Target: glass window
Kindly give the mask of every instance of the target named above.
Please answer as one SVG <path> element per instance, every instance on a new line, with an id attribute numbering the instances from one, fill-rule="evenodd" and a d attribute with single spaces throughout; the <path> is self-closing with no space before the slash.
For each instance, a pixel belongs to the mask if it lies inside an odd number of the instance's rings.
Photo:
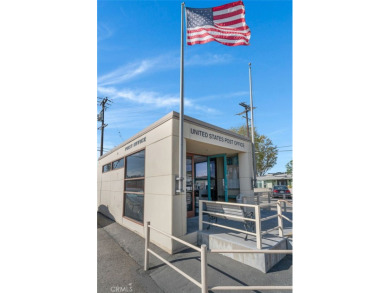
<path id="1" fill-rule="evenodd" d="M 124 216 L 139 222 L 143 224 L 144 202 L 144 193 L 145 159 L 145 150 L 141 151 L 126 157 L 126 167 L 124 190 Z"/>
<path id="2" fill-rule="evenodd" d="M 215 179 L 216 177 L 216 158 L 212 159 L 210 159 L 210 177 L 211 179 Z M 207 174 L 206 175 L 207 177 Z"/>
<path id="3" fill-rule="evenodd" d="M 195 175 L 196 179 L 207 179 L 207 162 L 200 162 L 195 164 Z"/>
<path id="4" fill-rule="evenodd" d="M 140 179 L 142 180 L 126 180 L 125 183 L 125 191 L 132 192 L 143 192 L 144 190 L 144 179 Z"/>
<path id="5" fill-rule="evenodd" d="M 110 171 L 111 169 L 111 163 L 108 164 L 103 166 L 103 173 L 106 172 Z"/>
<path id="6" fill-rule="evenodd" d="M 240 188 L 239 179 L 239 166 L 238 157 L 236 154 L 235 156 L 229 157 L 227 157 L 227 173 L 228 189 L 238 189 Z"/>
<path id="7" fill-rule="evenodd" d="M 124 165 L 124 160 L 123 158 L 121 159 L 113 162 L 113 164 L 112 169 L 118 169 L 123 167 Z"/>
<path id="8" fill-rule="evenodd" d="M 193 187 L 192 168 L 192 158 L 191 156 L 187 156 L 186 161 L 186 196 L 187 208 L 187 212 L 193 210 Z"/>
<path id="9" fill-rule="evenodd" d="M 145 152 L 144 150 L 129 156 L 126 159 L 126 178 L 135 178 L 144 177 L 145 169 Z"/>
<path id="10" fill-rule="evenodd" d="M 125 201 L 124 216 L 133 219 L 142 223 L 143 223 L 144 200 L 144 195 L 140 194 L 126 193 L 125 196 Z"/>

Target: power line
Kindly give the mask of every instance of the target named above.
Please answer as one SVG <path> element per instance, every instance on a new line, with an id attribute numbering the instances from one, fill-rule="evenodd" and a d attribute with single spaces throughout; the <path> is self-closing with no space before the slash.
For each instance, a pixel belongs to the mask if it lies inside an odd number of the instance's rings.
<path id="1" fill-rule="evenodd" d="M 118 129 L 119 138 L 120 136 L 121 140 L 123 140 L 122 136 L 119 130 Z"/>

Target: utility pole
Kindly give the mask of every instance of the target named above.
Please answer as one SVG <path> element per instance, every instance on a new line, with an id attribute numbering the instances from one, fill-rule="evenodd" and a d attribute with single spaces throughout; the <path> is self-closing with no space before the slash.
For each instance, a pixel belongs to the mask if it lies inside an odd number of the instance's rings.
<path id="1" fill-rule="evenodd" d="M 101 121 L 101 127 L 97 128 L 101 130 L 101 139 L 100 152 L 100 156 L 104 155 L 103 154 L 103 150 L 104 132 L 104 128 L 109 125 L 108 124 L 104 124 L 104 118 L 105 108 L 106 110 L 108 105 L 109 106 L 112 101 L 107 98 L 102 99 L 98 97 L 99 100 L 101 100 L 100 103 L 101 107 L 102 105 L 102 109 L 101 111 L 97 116 L 97 121 Z M 106 105 L 107 103 L 107 107 Z"/>
<path id="2" fill-rule="evenodd" d="M 244 102 L 241 102 L 239 105 L 243 107 L 244 107 L 245 110 L 242 112 L 235 115 L 241 115 L 245 113 L 246 115 L 247 116 L 243 116 L 241 117 L 246 118 L 247 135 L 249 137 L 250 137 L 249 130 L 248 116 L 248 112 L 251 111 L 251 107 Z M 255 109 L 256 109 L 256 107 L 252 108 Z"/>

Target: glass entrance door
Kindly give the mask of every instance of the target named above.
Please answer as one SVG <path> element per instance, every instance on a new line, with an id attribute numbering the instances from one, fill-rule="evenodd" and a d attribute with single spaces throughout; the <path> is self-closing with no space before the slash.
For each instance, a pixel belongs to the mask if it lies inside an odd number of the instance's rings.
<path id="1" fill-rule="evenodd" d="M 208 190 L 208 199 L 215 201 L 228 201 L 228 193 L 227 170 L 227 161 L 226 154 L 222 154 L 218 155 L 210 156 L 207 159 L 207 168 Z"/>
<path id="2" fill-rule="evenodd" d="M 194 196 L 194 167 L 193 156 L 191 155 L 187 155 L 186 160 L 186 197 L 187 213 L 187 217 L 189 218 L 194 216 L 195 215 Z"/>
<path id="3" fill-rule="evenodd" d="M 199 208 L 199 200 L 207 200 L 208 198 L 208 192 L 207 169 L 207 158 L 206 156 L 198 155 L 193 155 L 193 163 L 194 161 L 193 168 L 194 188 L 195 210 L 195 216 L 198 216 Z"/>
<path id="4" fill-rule="evenodd" d="M 209 200 L 216 201 L 218 201 L 218 186 L 217 181 L 216 158 L 210 158 L 209 161 L 208 175 L 209 179 L 208 183 L 209 189 Z"/>

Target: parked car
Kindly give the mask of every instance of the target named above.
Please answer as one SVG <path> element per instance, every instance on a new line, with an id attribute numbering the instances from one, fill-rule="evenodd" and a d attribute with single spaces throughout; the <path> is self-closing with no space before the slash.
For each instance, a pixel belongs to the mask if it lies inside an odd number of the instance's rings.
<path id="1" fill-rule="evenodd" d="M 291 193 L 287 186 L 279 185 L 277 185 L 273 187 L 273 191 L 272 196 L 274 198 L 283 198 L 284 194 L 286 199 L 287 198 L 291 199 L 292 197 Z"/>

